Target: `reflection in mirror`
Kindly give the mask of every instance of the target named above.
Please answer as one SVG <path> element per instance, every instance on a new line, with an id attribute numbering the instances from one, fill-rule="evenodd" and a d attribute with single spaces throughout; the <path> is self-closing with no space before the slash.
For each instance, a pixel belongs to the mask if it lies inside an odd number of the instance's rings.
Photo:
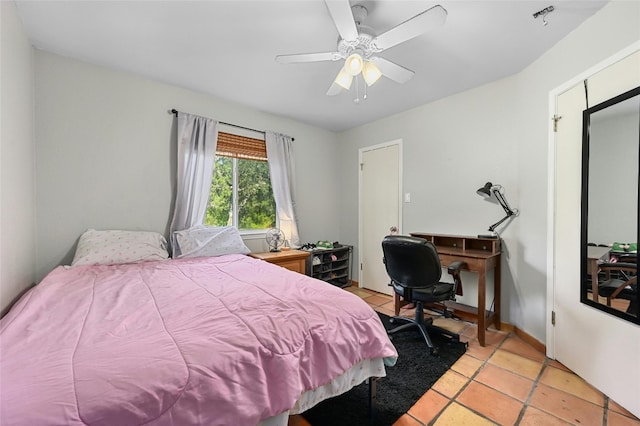
<path id="1" fill-rule="evenodd" d="M 637 272 L 638 263 L 637 246 L 639 239 L 639 217 L 640 107 L 640 86 L 630 91 L 583 111 L 582 206 L 581 301 L 618 317 L 640 324 L 640 299 L 638 295 Z"/>

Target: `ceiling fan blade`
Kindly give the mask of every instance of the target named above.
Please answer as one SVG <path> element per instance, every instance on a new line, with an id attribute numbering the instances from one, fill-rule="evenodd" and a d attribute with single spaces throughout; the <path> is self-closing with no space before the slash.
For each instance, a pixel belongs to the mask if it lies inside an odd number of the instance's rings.
<path id="1" fill-rule="evenodd" d="M 355 41 L 358 37 L 358 33 L 349 1 L 347 0 L 325 0 L 325 3 L 333 20 L 337 30 L 343 40 L 348 41 Z"/>
<path id="2" fill-rule="evenodd" d="M 326 94 L 326 95 L 330 96 L 334 96 L 339 94 L 342 90 L 341 86 L 340 86 L 334 82 L 333 82 Z"/>
<path id="3" fill-rule="evenodd" d="M 388 60 L 380 57 L 372 57 L 370 60 L 377 66 L 384 76 L 398 83 L 402 84 L 406 82 L 412 78 L 415 72 Z"/>
<path id="4" fill-rule="evenodd" d="M 330 61 L 336 61 L 342 59 L 342 56 L 337 52 L 324 52 L 320 53 L 293 54 L 285 55 L 279 55 L 275 57 L 276 61 L 282 64 L 299 63 L 309 62 Z"/>
<path id="5" fill-rule="evenodd" d="M 379 35 L 373 39 L 371 44 L 379 51 L 387 49 L 424 33 L 434 27 L 442 25 L 446 21 L 447 11 L 441 5 L 437 5 L 417 15 L 389 30 Z"/>

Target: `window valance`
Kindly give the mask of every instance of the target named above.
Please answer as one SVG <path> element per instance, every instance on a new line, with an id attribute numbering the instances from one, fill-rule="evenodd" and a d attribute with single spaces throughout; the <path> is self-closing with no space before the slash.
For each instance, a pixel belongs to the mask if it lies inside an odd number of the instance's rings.
<path id="1" fill-rule="evenodd" d="M 220 156 L 253 160 L 260 161 L 267 161 L 267 156 L 266 145 L 264 140 L 257 139 L 223 132 L 218 132 L 218 141 L 216 149 L 216 155 Z"/>

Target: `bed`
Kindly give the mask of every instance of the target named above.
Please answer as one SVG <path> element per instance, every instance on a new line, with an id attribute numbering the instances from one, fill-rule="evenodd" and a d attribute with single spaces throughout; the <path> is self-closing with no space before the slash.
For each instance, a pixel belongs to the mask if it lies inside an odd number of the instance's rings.
<path id="1" fill-rule="evenodd" d="M 140 261 L 132 263 L 80 264 L 57 267 L 23 297 L 0 322 L 0 423 L 4 425 L 23 424 L 158 425 L 286 425 L 288 415 L 302 412 L 322 400 L 344 392 L 368 378 L 385 376 L 385 366 L 394 365 L 397 354 L 376 314 L 361 298 L 324 282 L 239 253 Z"/>

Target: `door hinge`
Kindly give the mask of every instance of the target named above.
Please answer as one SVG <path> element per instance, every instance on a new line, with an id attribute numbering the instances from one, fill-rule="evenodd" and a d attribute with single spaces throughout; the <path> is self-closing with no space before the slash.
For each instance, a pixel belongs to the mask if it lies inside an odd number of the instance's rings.
<path id="1" fill-rule="evenodd" d="M 551 322 L 554 327 L 556 323 L 555 315 L 555 311 L 552 311 L 551 316 Z"/>
<path id="2" fill-rule="evenodd" d="M 361 272 L 363 269 L 363 265 L 364 264 L 360 263 L 360 268 Z"/>
<path id="3" fill-rule="evenodd" d="M 364 163 L 360 163 L 360 170 L 363 171 L 363 169 Z"/>
<path id="4" fill-rule="evenodd" d="M 552 118 L 552 119 L 554 122 L 554 132 L 557 132 L 558 125 L 558 121 L 563 117 L 556 115 L 555 114 Z"/>

